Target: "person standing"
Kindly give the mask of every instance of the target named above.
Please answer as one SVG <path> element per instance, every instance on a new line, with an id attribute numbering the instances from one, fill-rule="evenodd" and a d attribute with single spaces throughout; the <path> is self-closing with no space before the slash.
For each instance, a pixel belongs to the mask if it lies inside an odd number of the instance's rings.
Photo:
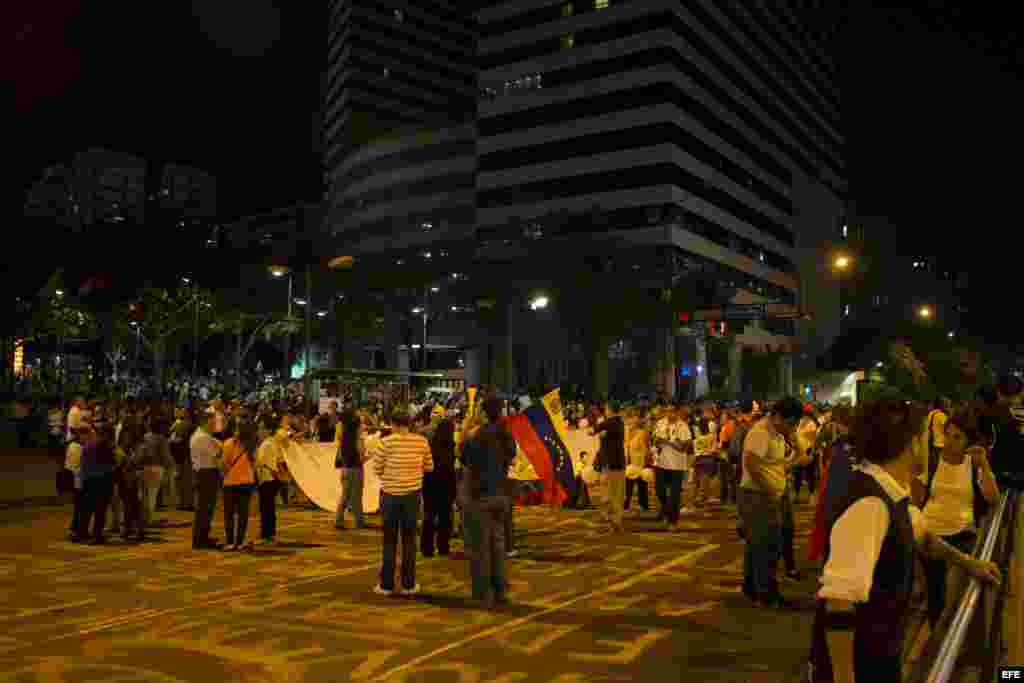
<path id="1" fill-rule="evenodd" d="M 116 455 L 114 451 L 114 430 L 112 425 L 103 422 L 97 426 L 95 440 L 86 443 L 82 448 L 81 461 L 82 493 L 84 499 L 78 533 L 80 541 L 89 537 L 89 524 L 93 522 L 93 541 L 96 545 L 105 543 L 104 535 L 107 509 L 113 490 L 113 473 L 116 462 Z"/>
<path id="2" fill-rule="evenodd" d="M 453 506 L 456 492 L 455 463 L 455 440 L 454 425 L 451 420 L 444 419 L 438 422 L 430 441 L 430 446 L 434 469 L 424 475 L 423 491 L 424 495 L 424 519 L 422 528 L 420 548 L 424 557 L 432 557 L 436 549 L 440 556 L 449 556 L 451 538 L 453 527 Z"/>
<path id="3" fill-rule="evenodd" d="M 364 465 L 370 458 L 367 449 L 365 436 L 359 416 L 353 410 L 347 410 L 341 417 L 338 424 L 340 439 L 335 465 L 339 469 L 341 482 L 341 492 L 335 518 L 335 529 L 344 529 L 344 515 L 347 508 L 352 512 L 356 529 L 361 529 L 365 527 L 363 508 L 364 482 Z"/>
<path id="4" fill-rule="evenodd" d="M 787 606 L 778 589 L 776 570 L 781 553 L 784 518 L 783 499 L 787 492 L 787 477 L 786 436 L 794 431 L 803 414 L 800 402 L 790 396 L 775 404 L 771 413 L 754 424 L 746 436 L 743 446 L 743 478 L 740 485 L 739 500 L 741 515 L 746 537 L 746 547 L 744 557 L 744 593 L 752 600 L 771 606 Z"/>
<path id="5" fill-rule="evenodd" d="M 276 513 L 276 501 L 281 485 L 281 478 L 286 468 L 283 447 L 288 445 L 289 436 L 279 429 L 280 420 L 272 415 L 265 415 L 260 425 L 260 443 L 256 457 L 256 476 L 259 498 L 261 522 L 261 544 L 273 545 L 277 542 L 276 531 L 277 518 Z"/>
<path id="6" fill-rule="evenodd" d="M 82 443 L 92 438 L 91 432 L 87 423 L 79 422 L 73 431 L 67 445 L 64 466 L 73 476 L 73 486 L 71 490 L 73 506 L 73 514 L 69 529 L 69 539 L 74 542 L 81 540 L 80 531 L 83 505 L 81 467 Z"/>
<path id="7" fill-rule="evenodd" d="M 382 569 L 379 583 L 374 589 L 377 594 L 391 595 L 395 589 L 394 584 L 397 546 L 399 535 L 402 543 L 401 595 L 415 595 L 420 591 L 416 580 L 416 532 L 424 473 L 433 471 L 433 461 L 429 444 L 424 436 L 410 432 L 411 420 L 407 412 L 396 411 L 392 418 L 394 432 L 384 439 L 374 466 L 382 487 L 382 510 L 384 529 L 382 553 Z"/>
<path id="8" fill-rule="evenodd" d="M 177 475 L 176 490 L 177 494 L 177 509 L 183 511 L 194 511 L 195 495 L 193 484 L 193 472 L 189 457 L 189 440 L 193 432 L 194 417 L 193 411 L 185 409 L 178 409 L 175 421 L 171 428 L 170 445 L 171 451 L 176 463 Z"/>
<path id="9" fill-rule="evenodd" d="M 625 473 L 626 465 L 625 442 L 625 427 L 618 405 L 610 407 L 610 415 L 590 433 L 594 435 L 602 434 L 597 458 L 607 485 L 606 520 L 614 532 L 619 533 L 623 532 L 623 510 L 625 498 Z"/>
<path id="10" fill-rule="evenodd" d="M 249 420 L 237 420 L 236 425 L 236 434 L 224 444 L 223 454 L 225 467 L 224 494 L 225 551 L 230 551 L 251 547 L 251 543 L 247 545 L 246 540 L 250 501 L 256 486 L 255 470 L 254 466 L 257 450 L 260 444 L 256 424 Z"/>
<path id="11" fill-rule="evenodd" d="M 684 473 L 687 464 L 686 453 L 692 444 L 692 435 L 681 411 L 672 411 L 664 424 L 659 422 L 659 429 L 656 435 L 656 443 L 660 446 L 656 461 L 658 470 L 664 480 L 662 486 L 665 498 L 662 511 L 666 525 L 671 532 L 679 529 L 680 508 Z"/>
<path id="12" fill-rule="evenodd" d="M 123 458 L 118 485 L 118 492 L 120 496 L 123 510 L 122 538 L 127 541 L 133 538 L 137 542 L 145 541 L 145 527 L 143 521 L 141 486 L 141 470 L 136 464 L 135 451 L 143 442 L 144 435 L 141 425 L 133 419 L 121 430 L 118 442 L 119 458 Z"/>
<path id="13" fill-rule="evenodd" d="M 197 492 L 197 504 L 193 524 L 193 549 L 214 549 L 218 547 L 216 541 L 209 536 L 214 516 L 221 479 L 221 468 L 223 463 L 222 444 L 212 435 L 217 423 L 217 413 L 209 408 L 203 416 L 203 420 L 190 440 L 190 456 Z"/>
<path id="14" fill-rule="evenodd" d="M 912 501 L 923 513 L 928 530 L 959 551 L 969 555 L 973 553 L 977 537 L 978 524 L 988 507 L 996 503 L 999 495 L 999 489 L 989 464 L 985 448 L 978 445 L 981 439 L 976 415 L 969 411 L 954 413 L 945 423 L 942 454 L 939 459 L 929 464 L 928 476 L 924 487 L 918 487 L 916 479 L 912 481 Z M 935 627 L 943 611 L 947 594 L 947 567 L 943 561 L 929 560 L 924 566 L 928 590 L 928 613 L 931 626 Z"/>
<path id="15" fill-rule="evenodd" d="M 153 527 L 158 494 L 163 483 L 165 471 L 174 464 L 166 434 L 168 426 L 166 418 L 156 413 L 149 420 L 148 430 L 142 442 L 135 450 L 134 456 L 130 464 L 140 471 L 143 505 L 142 510 L 143 528 Z"/>
<path id="16" fill-rule="evenodd" d="M 462 450 L 464 473 L 460 498 L 463 502 L 463 519 L 467 552 L 472 580 L 472 597 L 488 608 L 507 602 L 508 585 L 505 569 L 506 551 L 504 539 L 505 527 L 504 518 L 508 504 L 505 494 L 505 482 L 516 453 L 516 444 L 508 430 L 500 421 L 501 405 L 497 398 L 490 398 L 484 401 L 483 412 L 489 422 L 477 430 L 468 430 Z"/>
<path id="17" fill-rule="evenodd" d="M 629 509 L 634 488 L 638 490 L 638 502 L 641 509 L 646 512 L 649 510 L 648 487 L 647 483 L 643 478 L 643 470 L 649 465 L 651 458 L 648 430 L 640 417 L 633 416 L 628 425 L 628 460 L 626 477 L 624 511 Z"/>

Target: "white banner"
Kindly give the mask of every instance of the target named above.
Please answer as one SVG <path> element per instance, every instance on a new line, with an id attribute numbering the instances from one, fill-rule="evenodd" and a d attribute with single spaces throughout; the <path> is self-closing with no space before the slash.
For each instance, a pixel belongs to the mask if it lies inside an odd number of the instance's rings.
<path id="1" fill-rule="evenodd" d="M 319 507 L 330 512 L 336 512 L 342 488 L 339 469 L 335 468 L 335 458 L 338 444 L 307 441 L 298 443 L 291 442 L 285 451 L 285 455 L 291 478 L 311 501 Z M 363 506 L 364 513 L 374 513 L 378 511 L 381 487 L 381 483 L 373 469 L 374 458 L 370 458 L 364 465 Z M 370 437 L 367 441 L 367 448 L 372 454 L 371 443 L 376 437 Z"/>

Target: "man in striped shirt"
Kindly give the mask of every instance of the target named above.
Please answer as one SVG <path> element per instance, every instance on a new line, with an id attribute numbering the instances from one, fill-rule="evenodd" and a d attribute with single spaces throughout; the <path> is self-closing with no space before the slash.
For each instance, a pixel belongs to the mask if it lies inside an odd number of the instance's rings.
<path id="1" fill-rule="evenodd" d="M 374 592 L 388 596 L 394 592 L 395 557 L 399 532 L 402 540 L 401 594 L 414 595 L 420 590 L 415 581 L 416 545 L 416 529 L 424 473 L 433 471 L 433 462 L 429 442 L 423 436 L 410 431 L 411 419 L 407 413 L 399 411 L 392 419 L 395 431 L 383 440 L 374 464 L 376 473 L 381 480 L 383 527 L 383 555 L 380 582 Z"/>

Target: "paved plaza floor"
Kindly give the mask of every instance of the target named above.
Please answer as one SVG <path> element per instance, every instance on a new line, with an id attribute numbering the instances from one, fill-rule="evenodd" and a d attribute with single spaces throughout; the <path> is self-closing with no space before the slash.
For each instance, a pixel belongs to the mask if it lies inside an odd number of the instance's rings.
<path id="1" fill-rule="evenodd" d="M 0 681 L 198 681 L 404 681 L 478 683 L 593 683 L 608 681 L 779 683 L 799 680 L 809 643 L 813 572 L 801 583 L 783 584 L 786 595 L 803 600 L 802 610 L 774 611 L 753 607 L 740 592 L 742 553 L 731 508 L 718 508 L 685 517 L 684 531 L 669 534 L 647 514 L 627 513 L 626 533 L 611 536 L 600 523 L 600 512 L 520 508 L 515 512 L 522 554 L 509 562 L 511 605 L 489 612 L 469 602 L 468 567 L 465 559 L 418 557 L 417 570 L 423 593 L 415 598 L 389 598 L 373 594 L 380 562 L 380 518 L 372 516 L 370 529 L 336 531 L 330 513 L 293 508 L 280 512 L 280 546 L 239 553 L 191 550 L 190 513 L 161 512 L 167 524 L 156 540 L 139 545 L 77 545 L 64 541 L 70 506 L 0 510 Z M 808 532 L 811 507 L 797 506 L 799 545 Z M 249 529 L 258 533 L 259 519 L 253 516 Z M 222 529 L 220 505 L 215 529 Z"/>

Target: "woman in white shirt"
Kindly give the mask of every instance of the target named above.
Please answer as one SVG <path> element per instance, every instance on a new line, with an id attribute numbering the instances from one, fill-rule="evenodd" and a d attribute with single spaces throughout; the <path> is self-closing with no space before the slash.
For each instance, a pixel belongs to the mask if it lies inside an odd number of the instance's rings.
<path id="1" fill-rule="evenodd" d="M 959 412 L 945 422 L 943 446 L 940 456 L 929 469 L 925 487 L 916 488 L 915 502 L 923 511 L 927 529 L 944 541 L 964 553 L 971 554 L 977 541 L 976 496 L 981 496 L 992 506 L 998 498 L 999 491 L 989 464 L 985 448 L 977 445 L 981 439 L 977 419 L 972 412 Z M 945 563 L 932 560 L 925 563 L 928 588 L 928 612 L 933 629 L 944 609 L 947 592 L 947 568 Z"/>

